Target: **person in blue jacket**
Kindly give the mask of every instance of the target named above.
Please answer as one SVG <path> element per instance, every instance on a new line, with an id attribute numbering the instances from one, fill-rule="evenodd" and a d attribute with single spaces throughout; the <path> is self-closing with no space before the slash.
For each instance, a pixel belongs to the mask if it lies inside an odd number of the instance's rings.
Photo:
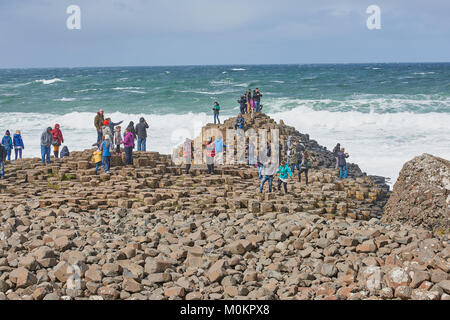
<path id="1" fill-rule="evenodd" d="M 292 177 L 292 173 L 291 170 L 284 160 L 282 160 L 281 164 L 277 172 L 279 174 L 278 187 L 278 191 L 281 191 L 281 185 L 283 185 L 285 193 L 287 193 L 287 185 L 289 177 Z"/>
<path id="2" fill-rule="evenodd" d="M 110 165 L 111 153 L 113 149 L 113 145 L 108 135 L 106 135 L 105 137 L 104 135 L 104 140 L 101 145 L 100 148 L 102 151 L 102 156 L 104 169 L 105 173 L 110 173 Z"/>
<path id="3" fill-rule="evenodd" d="M 224 148 L 228 147 L 224 144 L 222 138 L 218 137 L 215 141 L 215 149 L 216 153 L 215 158 L 217 164 L 219 165 L 223 165 L 223 154 Z"/>
<path id="4" fill-rule="evenodd" d="M 19 159 L 18 158 L 22 159 L 22 150 L 24 149 L 24 145 L 20 130 L 17 130 L 13 137 L 13 143 L 15 154 L 15 160 Z"/>
<path id="5" fill-rule="evenodd" d="M 11 131 L 7 130 L 1 142 L 1 143 L 4 147 L 6 151 L 7 156 L 7 160 L 10 161 L 11 159 L 11 154 L 13 147 L 13 142 L 10 135 L 10 132 Z"/>

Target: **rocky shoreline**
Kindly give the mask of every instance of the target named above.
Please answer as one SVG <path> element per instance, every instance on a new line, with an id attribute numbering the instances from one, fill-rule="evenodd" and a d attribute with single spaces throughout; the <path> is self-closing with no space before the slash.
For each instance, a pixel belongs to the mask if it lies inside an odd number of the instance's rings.
<path id="1" fill-rule="evenodd" d="M 415 226 L 392 219 L 388 221 L 381 220 L 391 193 L 383 178 L 364 175 L 356 164 L 350 166 L 350 179 L 338 180 L 332 154 L 309 137 L 282 123 L 278 124 L 263 114 L 253 118 L 246 118 L 247 125 L 256 128 L 280 129 L 280 140 L 283 144 L 289 135 L 300 136 L 313 156 L 314 166 L 310 173 L 310 185 L 291 181 L 288 194 L 273 193 L 258 194 L 257 170 L 243 165 L 217 167 L 215 176 L 206 175 L 206 166 L 193 166 L 190 175 L 184 175 L 182 167 L 173 164 L 170 156 L 151 152 L 135 152 L 134 167 L 123 167 L 124 157 L 113 156 L 111 174 L 97 174 L 90 160 L 93 150 L 71 153 L 70 158 L 56 159 L 50 166 L 41 166 L 39 159 L 26 159 L 7 165 L 6 179 L 0 182 L 0 300 L 119 299 L 184 299 L 188 300 L 249 299 L 393 299 L 450 300 L 450 252 L 446 233 L 434 233 L 420 224 Z M 219 129 L 223 130 L 233 126 L 235 119 L 228 119 Z"/>

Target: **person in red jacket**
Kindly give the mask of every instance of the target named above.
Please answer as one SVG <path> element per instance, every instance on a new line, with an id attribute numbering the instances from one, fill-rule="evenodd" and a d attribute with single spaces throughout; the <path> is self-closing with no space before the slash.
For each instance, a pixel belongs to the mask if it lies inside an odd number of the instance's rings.
<path id="1" fill-rule="evenodd" d="M 62 133 L 60 129 L 60 125 L 59 124 L 55 124 L 55 126 L 53 130 L 51 132 L 53 138 L 52 140 L 52 144 L 54 148 L 54 154 L 55 158 L 58 158 L 59 156 L 59 148 L 64 141 Z"/>

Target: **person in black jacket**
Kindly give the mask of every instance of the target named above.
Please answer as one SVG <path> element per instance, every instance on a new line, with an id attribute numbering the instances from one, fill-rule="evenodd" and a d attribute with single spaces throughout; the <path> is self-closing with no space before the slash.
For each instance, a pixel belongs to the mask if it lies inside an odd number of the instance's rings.
<path id="1" fill-rule="evenodd" d="M 136 125 L 135 130 L 136 134 L 138 138 L 137 142 L 138 144 L 137 151 L 146 151 L 146 146 L 147 130 L 149 126 L 144 118 L 143 117 L 139 120 L 141 121 Z"/>
<path id="2" fill-rule="evenodd" d="M 254 91 L 253 95 L 253 99 L 256 106 L 256 112 L 260 112 L 260 105 L 262 94 L 260 93 L 258 88 L 257 87 Z"/>
<path id="3" fill-rule="evenodd" d="M 7 152 L 5 148 L 0 143 L 0 164 L 1 168 L 0 177 L 2 179 L 4 179 L 4 168 Z"/>
<path id="4" fill-rule="evenodd" d="M 236 101 L 240 104 L 240 112 L 241 114 L 245 114 L 247 113 L 247 109 L 246 105 L 247 101 L 245 97 L 245 95 L 241 96 L 240 100 Z"/>
<path id="5" fill-rule="evenodd" d="M 333 150 L 333 154 L 335 158 L 336 162 L 335 170 L 336 169 L 340 168 L 339 167 L 338 153 L 340 152 L 341 148 L 341 146 L 339 142 L 334 148 Z"/>

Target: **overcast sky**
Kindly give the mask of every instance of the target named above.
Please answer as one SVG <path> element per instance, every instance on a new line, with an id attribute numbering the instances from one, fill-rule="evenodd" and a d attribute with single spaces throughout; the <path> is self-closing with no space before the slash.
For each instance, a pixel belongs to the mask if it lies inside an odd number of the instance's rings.
<path id="1" fill-rule="evenodd" d="M 387 62 L 419 62 L 450 61 L 450 0 L 442 0 L 230 0 L 7 0 L 0 0 L 0 67 L 51 67 L 163 65 L 242 64 L 333 63 Z M 67 7 L 73 4 L 81 7 L 81 30 L 67 30 Z M 367 30 L 367 7 L 374 4 L 381 8 L 381 30 Z"/>

